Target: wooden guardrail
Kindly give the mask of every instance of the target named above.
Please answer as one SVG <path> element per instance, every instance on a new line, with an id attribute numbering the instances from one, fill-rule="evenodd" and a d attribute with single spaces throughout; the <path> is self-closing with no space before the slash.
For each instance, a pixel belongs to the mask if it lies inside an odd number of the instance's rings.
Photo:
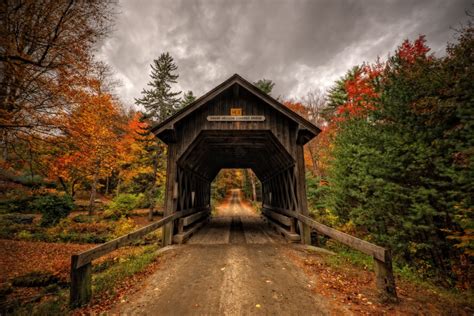
<path id="1" fill-rule="evenodd" d="M 71 256 L 71 270 L 70 275 L 71 279 L 70 292 L 70 305 L 73 307 L 81 306 L 88 303 L 92 296 L 92 261 L 121 247 L 128 244 L 132 241 L 142 237 L 152 232 L 177 219 L 200 212 L 202 209 L 192 209 L 179 212 L 167 216 L 156 222 L 152 223 L 133 232 L 97 246 L 93 248 Z"/>
<path id="2" fill-rule="evenodd" d="M 352 248 L 369 255 L 373 257 L 374 261 L 377 287 L 383 299 L 390 301 L 398 301 L 394 276 L 393 273 L 391 253 L 389 249 L 379 246 L 347 234 L 320 223 L 302 214 L 296 212 L 270 206 L 264 205 L 263 208 L 264 209 L 295 218 L 301 222 L 311 227 L 318 233 L 329 237 Z"/>
<path id="3" fill-rule="evenodd" d="M 173 236 L 173 243 L 181 244 L 187 240 L 193 234 L 207 222 L 210 214 L 209 209 L 205 209 L 205 210 L 197 212 L 185 217 L 181 217 L 178 221 L 178 230 L 177 234 Z M 185 229 L 186 227 L 190 227 L 189 229 Z"/>
<path id="4" fill-rule="evenodd" d="M 301 239 L 300 235 L 296 233 L 295 224 L 295 219 L 292 217 L 288 217 L 284 215 L 266 209 L 262 209 L 262 213 L 267 223 L 271 226 L 279 233 L 283 235 L 289 242 L 294 243 L 299 242 Z M 282 227 L 285 226 L 286 228 Z"/>

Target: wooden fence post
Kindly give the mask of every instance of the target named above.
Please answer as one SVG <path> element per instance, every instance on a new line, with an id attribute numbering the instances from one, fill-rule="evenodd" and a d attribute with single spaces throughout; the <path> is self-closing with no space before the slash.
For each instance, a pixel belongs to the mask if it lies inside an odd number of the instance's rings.
<path id="1" fill-rule="evenodd" d="M 374 257 L 375 270 L 376 278 L 376 285 L 379 291 L 381 297 L 383 301 L 394 302 L 398 302 L 398 296 L 397 298 L 396 288 L 392 265 L 391 253 L 388 249 L 385 254 L 385 262 L 381 261 Z"/>
<path id="2" fill-rule="evenodd" d="M 78 255 L 72 255 L 71 260 L 71 269 L 70 276 L 71 280 L 70 291 L 70 307 L 78 307 L 87 304 L 90 300 L 92 296 L 92 266 L 91 262 L 88 263 L 76 269 L 77 262 L 79 257 Z"/>

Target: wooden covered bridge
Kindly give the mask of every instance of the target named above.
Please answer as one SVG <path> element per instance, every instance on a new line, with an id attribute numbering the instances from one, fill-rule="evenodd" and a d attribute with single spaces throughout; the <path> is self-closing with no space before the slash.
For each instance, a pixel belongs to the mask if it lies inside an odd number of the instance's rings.
<path id="1" fill-rule="evenodd" d="M 289 109 L 236 74 L 212 90 L 152 129 L 156 136 L 168 145 L 168 154 L 164 217 L 160 220 L 131 233 L 71 257 L 71 306 L 86 304 L 91 298 L 91 287 L 92 261 L 163 226 L 163 245 L 182 244 L 201 227 L 206 225 L 210 216 L 211 183 L 222 168 L 251 168 L 262 183 L 262 214 L 266 221 L 290 242 L 311 243 L 311 231 L 329 237 L 372 256 L 374 260 L 378 287 L 382 295 L 394 299 L 396 295 L 392 272 L 390 251 L 384 248 L 346 234 L 319 223 L 309 217 L 306 196 L 303 146 L 320 132 L 319 128 Z"/>
<path id="2" fill-rule="evenodd" d="M 236 74 L 185 108 L 152 129 L 156 136 L 168 145 L 168 155 L 165 216 L 188 210 L 202 211 L 210 208 L 211 183 L 222 168 L 251 168 L 261 182 L 263 206 L 267 209 L 275 209 L 304 214 L 308 213 L 305 188 L 305 170 L 303 152 L 303 146 L 320 132 L 319 128 L 295 113 L 241 77 Z M 305 243 L 310 243 L 310 231 L 304 223 L 299 223 L 291 233 L 293 239 L 297 233 Z M 171 244 L 173 235 L 182 233 L 179 226 L 169 223 L 165 230 L 165 244 Z"/>

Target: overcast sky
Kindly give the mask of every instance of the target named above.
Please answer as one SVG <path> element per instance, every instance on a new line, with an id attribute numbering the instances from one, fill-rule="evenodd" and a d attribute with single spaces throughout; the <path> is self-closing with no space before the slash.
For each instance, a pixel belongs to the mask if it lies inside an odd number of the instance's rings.
<path id="1" fill-rule="evenodd" d="M 119 1 L 119 8 L 114 32 L 103 43 L 99 49 L 99 57 L 109 64 L 122 84 L 118 92 L 124 103 L 130 106 L 149 80 L 150 63 L 163 52 L 168 51 L 175 59 L 180 77 L 176 90 L 192 90 L 196 96 L 200 96 L 236 72 L 252 82 L 265 77 L 277 83 L 271 95 L 297 99 L 313 89 L 326 89 L 350 68 L 365 61 L 373 62 L 378 56 L 385 58 L 405 39 L 414 39 L 420 34 L 425 34 L 429 45 L 436 54 L 443 54 L 447 42 L 454 42 L 454 29 L 467 20 L 465 10 L 473 11 L 473 1 L 459 0 L 418 0 L 414 1 L 350 0 L 315 0 L 311 1 L 293 0 L 254 0 L 225 0 L 202 1 L 154 0 L 142 1 Z"/>

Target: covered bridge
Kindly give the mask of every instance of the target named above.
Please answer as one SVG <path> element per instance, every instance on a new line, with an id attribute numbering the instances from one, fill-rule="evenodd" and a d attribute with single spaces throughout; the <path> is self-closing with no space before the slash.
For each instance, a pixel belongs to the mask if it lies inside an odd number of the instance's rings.
<path id="1" fill-rule="evenodd" d="M 279 212 L 297 212 L 304 215 L 308 213 L 306 196 L 303 146 L 321 131 L 314 125 L 262 91 L 240 76 L 236 74 L 163 122 L 153 127 L 152 132 L 168 146 L 167 175 L 165 195 L 165 216 L 178 212 L 195 213 L 210 209 L 211 182 L 222 168 L 251 168 L 262 183 L 262 208 Z M 178 233 L 178 223 L 171 222 L 164 229 L 164 244 L 170 244 L 173 240 L 173 235 Z M 310 235 L 309 227 L 302 223 L 292 226 L 295 233 L 300 235 L 303 242 L 309 243 Z"/>

